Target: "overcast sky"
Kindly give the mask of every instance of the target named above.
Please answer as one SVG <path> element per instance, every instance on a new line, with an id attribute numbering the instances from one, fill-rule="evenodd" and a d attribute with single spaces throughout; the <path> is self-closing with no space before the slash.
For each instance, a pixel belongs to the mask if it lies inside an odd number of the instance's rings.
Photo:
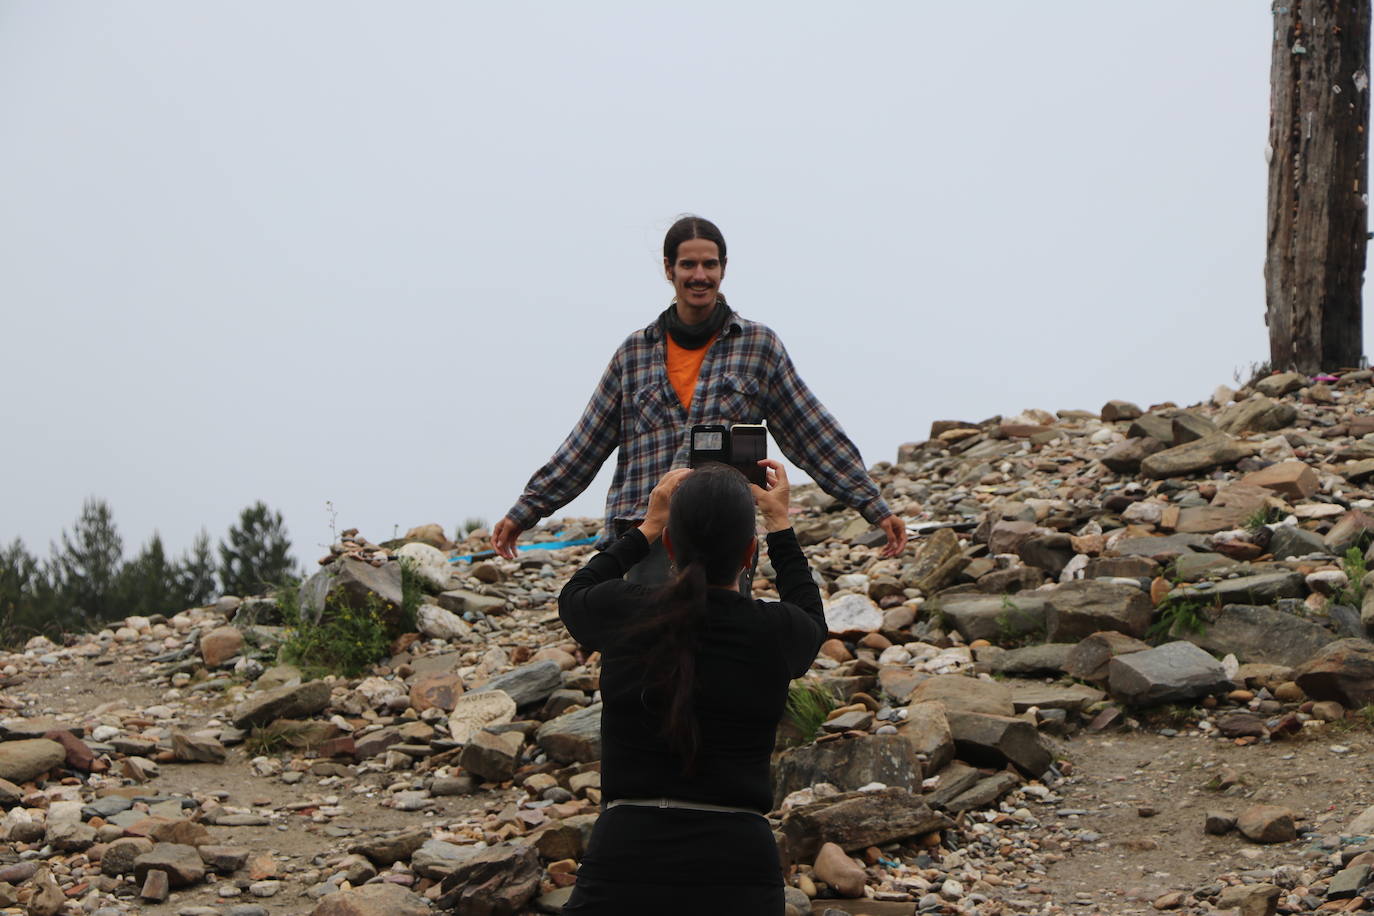
<path id="1" fill-rule="evenodd" d="M 659 267 L 662 233 L 680 212 L 699 212 L 723 227 L 731 256 L 723 289 L 738 312 L 777 329 L 805 378 L 874 463 L 926 434 L 933 418 L 977 419 L 1032 407 L 1098 409 L 1107 398 L 1195 403 L 1267 355 L 1263 279 L 1271 12 L 1259 2 L 718 3 L 127 2 L 0 0 L 0 296 L 4 344 L 0 370 L 0 543 L 18 536 L 41 555 L 92 494 L 108 500 L 131 552 L 156 530 L 179 552 L 202 526 L 217 540 L 245 505 L 260 499 L 282 512 L 301 556 L 312 560 L 331 537 L 326 502 L 375 541 L 419 523 L 499 518 L 574 423 L 615 345 L 665 307 L 671 293 Z M 609 468 L 564 514 L 600 515 Z"/>

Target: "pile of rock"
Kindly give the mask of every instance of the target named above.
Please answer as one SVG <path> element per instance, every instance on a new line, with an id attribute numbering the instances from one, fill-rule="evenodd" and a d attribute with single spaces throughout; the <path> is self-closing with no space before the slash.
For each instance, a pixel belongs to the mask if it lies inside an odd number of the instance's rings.
<path id="1" fill-rule="evenodd" d="M 775 772 L 775 827 L 794 911 L 819 913 L 849 897 L 898 912 L 1024 913 L 1049 907 L 1048 866 L 1096 836 L 1062 816 L 1074 779 L 1065 751 L 1073 735 L 1134 722 L 1156 703 L 1196 705 L 1187 733 L 1247 744 L 1308 732 L 1374 700 L 1374 647 L 1363 638 L 1374 615 L 1374 590 L 1363 574 L 1374 506 L 1374 399 L 1368 371 L 1320 381 L 1278 375 L 1188 409 L 1109 402 L 1099 413 L 1034 411 L 975 423 L 944 421 L 872 473 L 920 538 L 905 558 L 880 558 L 881 533 L 813 487 L 799 487 L 797 529 L 824 590 L 830 635 L 809 677 L 837 702 L 814 742 L 785 726 Z M 470 912 L 559 911 L 600 809 L 599 659 L 569 640 L 556 615 L 555 594 L 590 549 L 538 543 L 590 534 L 597 523 L 574 520 L 528 533 L 518 560 L 482 559 L 483 531 L 455 545 L 433 524 L 379 546 L 348 530 L 298 595 L 307 620 L 327 614 L 331 593 L 397 612 L 406 601 L 403 562 L 427 589 L 413 633 L 365 677 L 310 679 L 273 659 L 285 623 L 271 598 L 230 599 L 165 618 L 139 618 L 59 647 L 39 638 L 0 660 L 0 809 L 0 907 L 119 913 L 174 895 L 184 911 L 226 900 L 232 916 L 250 916 L 262 907 L 234 899 L 302 893 L 317 913 Z M 49 683 L 58 671 L 107 667 L 148 689 L 147 702 L 68 703 L 23 686 Z M 1246 899 L 1298 912 L 1318 886 L 1340 901 L 1365 862 L 1344 861 Z M 1207 823 L 1262 843 L 1290 837 L 1282 813 L 1242 811 Z M 319 847 L 307 856 L 255 858 L 266 831 L 308 824 Z M 262 795 L 220 789 L 212 769 L 247 766 Z M 175 767 L 208 767 L 194 791 L 159 792 L 156 785 Z M 392 829 L 361 830 L 346 823 L 363 811 Z M 770 596 L 767 563 L 755 591 Z"/>

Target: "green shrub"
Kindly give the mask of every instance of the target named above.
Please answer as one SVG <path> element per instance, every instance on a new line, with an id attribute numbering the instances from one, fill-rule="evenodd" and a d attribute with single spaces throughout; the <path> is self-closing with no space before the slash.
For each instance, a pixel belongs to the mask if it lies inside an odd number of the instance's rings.
<path id="1" fill-rule="evenodd" d="M 1342 561 L 1343 569 L 1348 578 L 1348 583 L 1335 597 L 1336 603 L 1352 606 L 1358 609 L 1362 605 L 1364 593 L 1364 577 L 1368 571 L 1363 551 L 1357 546 L 1348 549 Z"/>
<path id="2" fill-rule="evenodd" d="M 348 603 L 341 589 L 337 589 L 328 596 L 320 621 L 316 623 L 300 618 L 295 588 L 285 587 L 278 591 L 278 600 L 285 619 L 292 621 L 280 651 L 281 659 L 298 667 L 308 679 L 332 673 L 353 678 L 387 655 L 392 637 L 387 631 L 381 602 L 371 597 L 363 607 L 356 607 Z M 292 596 L 283 600 L 283 594 Z"/>

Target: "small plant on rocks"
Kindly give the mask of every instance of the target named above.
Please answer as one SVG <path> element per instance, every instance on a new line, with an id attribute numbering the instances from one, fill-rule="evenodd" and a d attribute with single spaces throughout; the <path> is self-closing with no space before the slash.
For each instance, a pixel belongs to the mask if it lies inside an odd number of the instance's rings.
<path id="1" fill-rule="evenodd" d="M 378 600 L 371 598 L 360 608 L 346 602 L 340 589 L 330 594 L 320 621 L 316 623 L 294 617 L 297 622 L 289 631 L 280 651 L 281 659 L 300 668 L 304 676 L 311 678 L 333 673 L 351 677 L 360 674 L 384 656 L 391 642 Z"/>
<path id="2" fill-rule="evenodd" d="M 801 738 L 800 743 L 805 744 L 814 740 L 829 715 L 836 707 L 835 697 L 824 687 L 814 681 L 797 680 L 790 685 L 784 713 L 795 727 Z"/>
<path id="3" fill-rule="evenodd" d="M 1336 596 L 1337 603 L 1358 608 L 1362 605 L 1364 592 L 1364 576 L 1368 573 L 1364 553 L 1359 547 L 1355 546 L 1348 549 L 1342 561 L 1343 570 L 1347 577 L 1348 583 Z"/>
<path id="4" fill-rule="evenodd" d="M 1194 600 L 1180 599 L 1163 603 L 1158 610 L 1158 617 L 1146 632 L 1146 639 L 1150 641 L 1168 638 L 1176 629 L 1180 632 L 1204 633 L 1208 622 L 1201 612 L 1207 606 L 1205 602 Z"/>

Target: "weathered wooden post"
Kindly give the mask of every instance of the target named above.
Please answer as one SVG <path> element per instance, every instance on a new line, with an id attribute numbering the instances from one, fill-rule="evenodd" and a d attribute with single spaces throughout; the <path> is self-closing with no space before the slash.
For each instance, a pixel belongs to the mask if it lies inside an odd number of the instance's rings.
<path id="1" fill-rule="evenodd" d="M 1321 370 L 1359 365 L 1362 355 L 1362 293 L 1367 243 L 1370 0 L 1275 0 L 1271 82 L 1266 279 L 1266 312 L 1272 368 L 1313 374 Z"/>

